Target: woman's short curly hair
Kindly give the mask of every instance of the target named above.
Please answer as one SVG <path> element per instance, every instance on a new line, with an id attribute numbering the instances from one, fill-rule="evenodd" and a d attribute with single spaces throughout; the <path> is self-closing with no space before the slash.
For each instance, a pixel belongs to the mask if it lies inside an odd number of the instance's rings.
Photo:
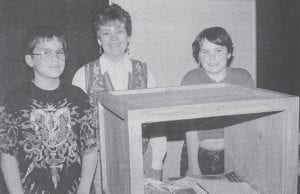
<path id="1" fill-rule="evenodd" d="M 210 27 L 212 28 L 207 28 L 200 32 L 195 39 L 192 44 L 193 56 L 197 63 L 199 64 L 199 53 L 205 39 L 212 43 L 219 45 L 224 46 L 227 48 L 228 53 L 232 54 L 231 55 L 230 59 L 228 59 L 228 66 L 231 62 L 233 57 L 232 55 L 233 51 L 233 44 L 231 39 L 229 35 L 225 29 L 221 27 Z"/>
<path id="2" fill-rule="evenodd" d="M 126 31 L 128 36 L 131 36 L 132 32 L 132 26 L 131 17 L 129 13 L 130 12 L 125 11 L 122 7 L 117 4 L 112 4 L 108 6 L 106 6 L 97 11 L 96 16 L 94 22 L 94 28 L 96 32 L 98 31 L 100 26 L 103 25 L 105 25 L 112 22 L 119 21 L 123 23 L 124 23 Z"/>

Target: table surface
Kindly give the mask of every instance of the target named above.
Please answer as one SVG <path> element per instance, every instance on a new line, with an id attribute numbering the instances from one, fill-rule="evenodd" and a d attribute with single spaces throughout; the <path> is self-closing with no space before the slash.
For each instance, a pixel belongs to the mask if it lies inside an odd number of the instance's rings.
<path id="1" fill-rule="evenodd" d="M 126 109 L 144 109 L 162 107 L 180 106 L 185 105 L 202 104 L 224 102 L 252 100 L 274 99 L 279 98 L 283 98 L 292 97 L 289 95 L 272 91 L 255 88 L 249 88 L 241 87 L 233 85 L 225 84 L 207 84 L 205 85 L 184 86 L 180 87 L 160 88 L 138 90 L 118 91 L 112 92 L 108 94 L 102 94 L 103 98 L 112 101 L 112 105 L 121 105 Z"/>

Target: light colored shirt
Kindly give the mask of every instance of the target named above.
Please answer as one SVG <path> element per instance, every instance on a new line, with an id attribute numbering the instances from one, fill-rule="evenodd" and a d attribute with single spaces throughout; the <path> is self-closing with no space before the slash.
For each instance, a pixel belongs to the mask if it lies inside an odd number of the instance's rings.
<path id="1" fill-rule="evenodd" d="M 99 60 L 101 73 L 103 74 L 106 72 L 109 74 L 114 90 L 128 90 L 128 72 L 132 73 L 132 65 L 129 56 L 125 55 L 123 59 L 120 63 L 116 64 L 113 63 L 104 56 L 106 55 L 102 55 Z M 166 136 L 160 136 L 156 137 L 150 137 L 150 144 L 152 148 L 152 162 L 151 167 L 154 169 L 162 169 L 162 164 L 167 148 L 167 143 Z M 76 72 L 72 81 L 72 84 L 78 86 L 86 92 L 85 73 L 85 65 Z M 156 87 L 156 83 L 153 75 L 148 68 L 147 71 L 147 88 L 152 88 Z"/>
<path id="2" fill-rule="evenodd" d="M 107 71 L 109 75 L 114 89 L 117 90 L 127 90 L 128 88 L 128 72 L 132 72 L 132 65 L 130 61 L 129 55 L 125 55 L 123 60 L 118 64 L 114 64 L 103 55 L 102 55 L 99 60 L 101 71 L 103 75 Z M 76 72 L 73 79 L 72 84 L 77 86 L 84 90 L 86 93 L 85 72 L 85 66 L 83 66 Z M 147 73 L 147 88 L 152 88 L 156 87 L 156 83 L 153 75 L 148 68 Z"/>

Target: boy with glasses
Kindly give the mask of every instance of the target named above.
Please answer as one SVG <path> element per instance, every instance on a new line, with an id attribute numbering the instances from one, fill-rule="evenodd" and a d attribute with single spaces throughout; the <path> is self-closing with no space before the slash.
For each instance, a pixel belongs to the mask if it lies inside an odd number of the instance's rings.
<path id="1" fill-rule="evenodd" d="M 0 120 L 0 138 L 1 166 L 5 181 L 10 193 L 50 194 L 89 193 L 93 187 L 91 187 L 97 161 L 97 147 L 95 139 L 95 130 L 97 126 L 93 117 L 88 98 L 84 92 L 77 87 L 60 82 L 60 77 L 64 70 L 66 58 L 66 43 L 65 38 L 61 32 L 54 26 L 38 26 L 31 31 L 25 38 L 24 43 L 25 63 L 33 68 L 34 78 L 29 82 L 24 84 L 9 94 L 5 97 L 5 106 L 1 109 Z"/>

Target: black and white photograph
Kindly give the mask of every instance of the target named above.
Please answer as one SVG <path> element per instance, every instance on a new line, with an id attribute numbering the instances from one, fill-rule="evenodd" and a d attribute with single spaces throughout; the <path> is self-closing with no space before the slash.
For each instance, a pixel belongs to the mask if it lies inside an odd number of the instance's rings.
<path id="1" fill-rule="evenodd" d="M 300 1 L 296 0 L 0 0 L 0 194 L 296 194 L 300 193 L 299 123 L 300 63 Z"/>

